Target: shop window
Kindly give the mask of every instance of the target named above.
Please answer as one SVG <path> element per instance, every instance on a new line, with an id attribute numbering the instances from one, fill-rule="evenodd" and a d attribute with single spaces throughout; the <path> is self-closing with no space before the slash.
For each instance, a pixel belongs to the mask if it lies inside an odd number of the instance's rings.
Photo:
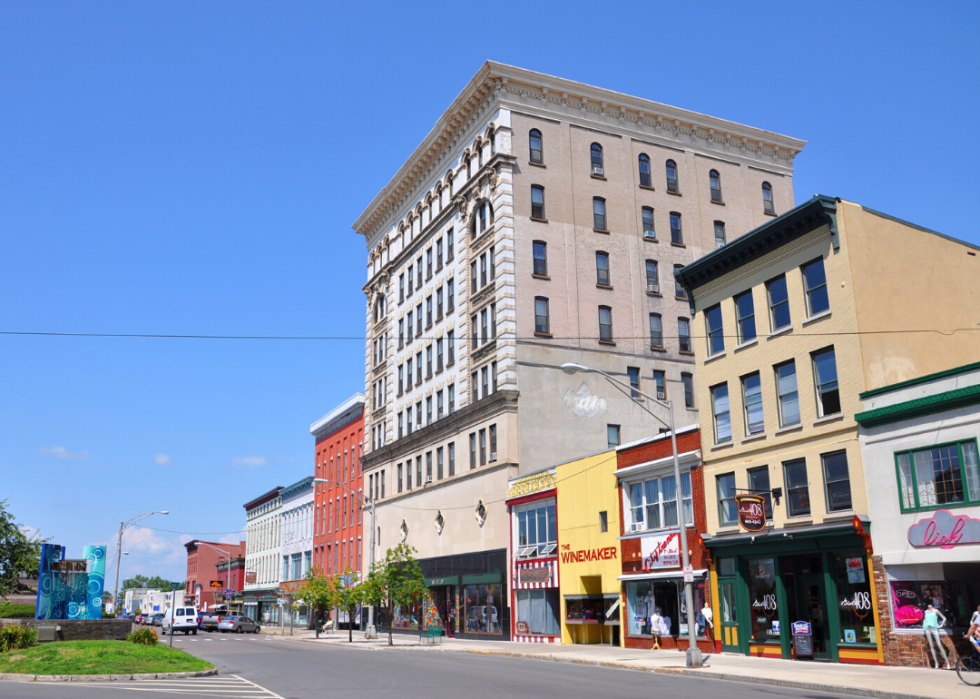
<path id="1" fill-rule="evenodd" d="M 502 628 L 500 608 L 503 603 L 500 584 L 481 584 L 477 585 L 466 585 L 464 597 L 465 633 L 495 634 L 502 634 Z"/>
<path id="2" fill-rule="evenodd" d="M 783 464 L 787 501 L 787 509 L 790 517 L 797 517 L 811 515 L 808 482 L 805 459 L 789 460 Z"/>
<path id="3" fill-rule="evenodd" d="M 663 581 L 643 581 L 627 583 L 627 597 L 629 624 L 628 632 L 631 637 L 648 636 L 678 637 L 686 633 L 686 611 L 684 620 L 678 617 L 682 610 L 686 609 L 683 598 L 684 594 L 684 583 L 672 580 Z M 704 606 L 703 586 L 696 584 L 693 588 L 695 609 L 700 609 Z M 703 634 L 700 623 L 697 632 Z"/>
<path id="4" fill-rule="evenodd" d="M 629 505 L 629 531 L 639 531 L 678 527 L 677 516 L 676 489 L 674 475 L 669 475 L 630 484 L 628 491 Z M 684 514 L 686 526 L 693 526 L 693 514 L 691 490 L 690 472 L 681 473 Z"/>
<path id="5" fill-rule="evenodd" d="M 856 552 L 851 555 L 834 555 L 834 571 L 836 582 L 841 641 L 845 644 L 873 644 L 877 641 L 870 585 L 870 578 L 865 557 Z"/>
<path id="6" fill-rule="evenodd" d="M 833 512 L 851 509 L 852 505 L 847 458 L 845 450 L 833 453 L 821 455 L 825 483 L 827 512 Z"/>
<path id="7" fill-rule="evenodd" d="M 416 603 L 406 605 L 402 605 L 394 609 L 394 617 L 391 623 L 392 629 L 418 629 L 419 611 L 420 604 Z"/>
<path id="8" fill-rule="evenodd" d="M 751 608 L 752 641 L 756 642 L 779 641 L 780 635 L 780 621 L 778 617 L 776 594 L 776 571 L 774 558 L 748 560 L 749 603 Z"/>
<path id="9" fill-rule="evenodd" d="M 764 466 L 757 468 L 749 469 L 747 473 L 749 482 L 749 488 L 751 493 L 762 496 L 765 500 L 765 513 L 767 520 L 772 520 L 772 502 L 770 488 L 770 482 L 768 466 Z"/>
<path id="10" fill-rule="evenodd" d="M 516 554 L 518 558 L 525 558 L 554 555 L 557 547 L 556 502 L 551 502 L 546 504 L 540 504 L 536 503 L 517 508 L 516 515 L 518 522 L 518 546 Z"/>
<path id="11" fill-rule="evenodd" d="M 930 603 L 947 618 L 946 627 L 953 629 L 954 634 L 965 631 L 971 625 L 971 617 L 980 602 L 980 590 L 977 586 L 979 564 L 975 563 L 943 564 L 942 568 L 944 579 L 906 580 L 893 580 L 889 582 L 893 617 L 896 629 L 921 629 L 925 610 Z M 902 568 L 905 566 L 895 566 L 888 569 Z"/>
<path id="12" fill-rule="evenodd" d="M 896 458 L 898 468 L 900 503 L 903 511 L 913 511 L 921 509 L 933 509 L 939 506 L 974 504 L 980 503 L 980 472 L 976 439 L 963 442 L 943 445 L 919 450 L 897 453 Z"/>
<path id="13" fill-rule="evenodd" d="M 557 636 L 561 634 L 559 618 L 560 614 L 559 593 L 558 589 L 543 589 L 539 590 L 517 590 L 515 594 L 516 600 L 517 624 L 526 625 L 527 633 L 541 635 Z"/>

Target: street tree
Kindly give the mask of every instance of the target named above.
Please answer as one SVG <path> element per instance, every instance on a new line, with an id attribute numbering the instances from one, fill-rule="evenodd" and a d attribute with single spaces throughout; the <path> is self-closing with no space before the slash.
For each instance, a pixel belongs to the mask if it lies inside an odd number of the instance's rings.
<path id="1" fill-rule="evenodd" d="M 131 578 L 124 579 L 121 588 L 124 591 L 130 589 L 146 589 L 171 590 L 171 582 L 159 576 L 154 576 L 150 577 L 141 574 L 137 574 Z"/>
<path id="2" fill-rule="evenodd" d="M 393 640 L 391 627 L 395 608 L 412 604 L 422 599 L 427 590 L 424 578 L 418 563 L 414 558 L 415 549 L 403 542 L 393 549 L 388 549 L 384 558 L 376 562 L 363 586 L 361 601 L 387 610 L 389 647 L 393 645 Z"/>
<path id="3" fill-rule="evenodd" d="M 20 580 L 21 574 L 25 574 L 27 579 L 37 579 L 40 572 L 40 559 L 41 545 L 48 540 L 41 539 L 37 533 L 27 534 L 22 526 L 16 523 L 14 515 L 7 509 L 7 500 L 0 500 L 0 599 L 5 599 L 12 593 L 29 589 Z"/>
<path id="4" fill-rule="evenodd" d="M 333 593 L 330 581 L 319 571 L 311 569 L 302 588 L 293 597 L 303 603 L 310 608 L 315 620 L 315 630 L 318 638 L 320 629 L 320 620 L 323 614 L 333 603 Z"/>
<path id="5" fill-rule="evenodd" d="M 358 579 L 358 573 L 348 567 L 343 573 L 330 577 L 328 582 L 331 592 L 331 605 L 347 614 L 349 635 L 349 642 L 352 642 L 353 618 L 362 602 L 364 590 Z"/>

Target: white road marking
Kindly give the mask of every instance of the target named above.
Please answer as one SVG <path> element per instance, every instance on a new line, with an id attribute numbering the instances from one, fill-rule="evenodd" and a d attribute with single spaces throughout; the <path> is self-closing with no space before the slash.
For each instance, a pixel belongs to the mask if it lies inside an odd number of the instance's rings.
<path id="1" fill-rule="evenodd" d="M 281 696 L 237 675 L 232 676 L 150 680 L 123 682 L 100 682 L 86 683 L 86 686 L 97 687 L 99 686 L 127 691 L 144 692 L 152 692 L 181 695 L 189 695 L 207 697 L 219 697 L 225 699 L 284 699 Z"/>

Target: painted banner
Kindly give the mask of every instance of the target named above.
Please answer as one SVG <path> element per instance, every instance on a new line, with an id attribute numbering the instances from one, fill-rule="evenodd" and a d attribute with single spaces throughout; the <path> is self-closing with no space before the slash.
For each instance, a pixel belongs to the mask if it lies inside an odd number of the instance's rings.
<path id="1" fill-rule="evenodd" d="M 641 538 L 642 570 L 646 572 L 663 569 L 679 568 L 681 564 L 680 551 L 680 538 L 678 530 L 657 536 L 649 536 Z"/>

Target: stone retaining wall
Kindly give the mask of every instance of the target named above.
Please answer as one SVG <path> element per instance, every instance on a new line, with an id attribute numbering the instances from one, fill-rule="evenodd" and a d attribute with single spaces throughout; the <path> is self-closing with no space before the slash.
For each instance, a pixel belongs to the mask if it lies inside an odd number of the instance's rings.
<path id="1" fill-rule="evenodd" d="M 58 641 L 90 640 L 124 640 L 133 629 L 132 621 L 125 619 L 76 620 L 45 620 L 23 619 L 0 619 L 0 626 L 11 625 L 21 625 L 36 628 L 40 626 L 56 626 L 61 628 L 56 634 Z"/>

